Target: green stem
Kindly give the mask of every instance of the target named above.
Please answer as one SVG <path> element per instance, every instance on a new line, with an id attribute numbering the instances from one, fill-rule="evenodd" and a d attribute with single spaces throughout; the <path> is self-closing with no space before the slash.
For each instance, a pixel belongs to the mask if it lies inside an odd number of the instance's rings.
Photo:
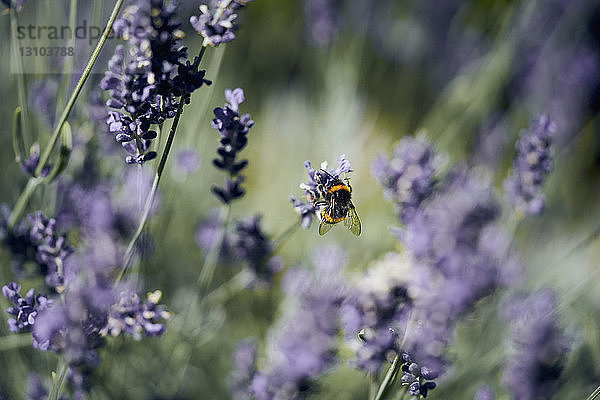
<path id="1" fill-rule="evenodd" d="M 248 269 L 244 268 L 230 279 L 208 294 L 204 300 L 210 304 L 222 304 L 247 287 L 251 283 L 254 278 L 253 274 Z"/>
<path id="2" fill-rule="evenodd" d="M 32 342 L 31 335 L 29 334 L 8 334 L 10 335 L 0 337 L 0 352 L 4 351 L 11 350 L 23 347 L 31 346 Z"/>
<path id="3" fill-rule="evenodd" d="M 199 289 L 198 295 L 203 296 L 211 283 L 214 273 L 221 251 L 229 218 L 230 216 L 231 206 L 228 204 L 223 206 L 221 214 L 221 228 L 218 232 L 217 242 L 216 244 L 207 255 L 197 281 Z"/>
<path id="4" fill-rule="evenodd" d="M 399 356 L 397 355 L 394 359 L 380 386 L 376 396 L 373 400 L 383 400 L 388 393 L 390 389 L 393 384 L 401 365 L 399 361 Z"/>
<path id="5" fill-rule="evenodd" d="M 68 370 L 68 364 L 62 360 L 59 364 L 57 378 L 53 379 L 53 383 L 52 388 L 49 395 L 48 400 L 59 400 L 66 378 Z"/>
<path id="6" fill-rule="evenodd" d="M 114 22 L 116 18 L 124 0 L 117 0 L 111 14 L 104 31 L 85 68 L 57 124 L 50 140 L 47 144 L 41 156 L 35 172 L 35 176 L 40 176 L 48 161 L 52 152 L 56 146 L 59 137 L 63 126 L 67 120 L 76 100 L 82 89 L 112 28 Z M 39 179 L 33 176 L 28 183 L 26 188 L 21 194 L 16 203 L 22 206 L 17 209 L 16 205 L 11 214 L 9 223 L 11 227 L 20 219 L 24 211 L 26 205 L 34 190 L 27 191 L 32 181 Z"/>
<path id="7" fill-rule="evenodd" d="M 600 386 L 596 388 L 586 399 L 587 400 L 595 400 L 600 394 Z"/>
<path id="8" fill-rule="evenodd" d="M 156 172 L 151 190 L 146 200 L 142 216 L 135 232 L 129 243 L 124 256 L 123 266 L 116 281 L 117 283 L 121 281 L 129 268 L 130 268 L 133 258 L 135 245 L 143 230 L 147 221 L 154 202 L 159 185 L 177 129 L 183 110 L 185 102 L 183 94 L 180 99 L 177 111 L 175 116 L 160 160 Z"/>
<path id="9" fill-rule="evenodd" d="M 301 221 L 299 218 L 294 224 L 289 227 L 281 234 L 275 239 L 273 241 L 273 253 L 277 252 L 283 245 L 301 225 Z"/>
<path id="10" fill-rule="evenodd" d="M 28 181 L 23 191 L 20 196 L 17 200 L 8 221 L 9 228 L 13 228 L 17 221 L 23 213 L 27 205 L 28 200 L 34 192 L 38 185 L 43 181 L 41 178 L 31 177 Z"/>
<path id="11" fill-rule="evenodd" d="M 17 34 L 18 20 L 18 15 L 15 7 L 10 7 L 10 18 L 13 46 L 13 55 L 16 63 L 17 73 L 17 89 L 18 101 L 22 112 L 23 130 L 25 135 L 31 135 L 29 128 L 29 111 L 25 88 L 25 83 L 23 61 L 20 55 L 20 42 Z M 29 155 L 25 151 L 24 156 Z"/>

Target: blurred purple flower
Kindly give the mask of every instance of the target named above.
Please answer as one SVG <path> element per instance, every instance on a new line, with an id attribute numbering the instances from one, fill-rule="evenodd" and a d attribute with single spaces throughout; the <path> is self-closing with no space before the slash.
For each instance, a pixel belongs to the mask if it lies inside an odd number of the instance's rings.
<path id="1" fill-rule="evenodd" d="M 170 314 L 163 305 L 157 305 L 163 293 L 158 290 L 147 294 L 147 298 L 144 303 L 137 294 L 133 292 L 122 292 L 118 302 L 112 305 L 108 317 L 106 326 L 99 331 L 101 335 L 119 336 L 122 332 L 130 335 L 136 340 L 141 340 L 143 336 L 149 337 L 160 336 L 166 332 L 166 326 L 161 321 L 170 319 Z"/>
<path id="2" fill-rule="evenodd" d="M 451 342 L 456 322 L 473 308 L 477 301 L 490 294 L 497 288 L 510 282 L 519 276 L 519 264 L 510 251 L 510 243 L 504 232 L 496 226 L 500 210 L 490 187 L 473 172 L 462 168 L 455 168 L 449 175 L 439 193 L 423 205 L 398 236 L 410 251 L 418 265 L 410 281 L 409 290 L 415 303 L 411 319 L 416 322 L 408 330 L 404 349 L 418 362 L 424 364 L 438 375 L 444 371 L 445 363 L 442 357 L 443 349 Z"/>
<path id="3" fill-rule="evenodd" d="M 63 266 L 66 260 L 74 250 L 67 242 L 66 236 L 58 233 L 57 224 L 55 218 L 47 218 L 41 211 L 28 215 L 26 220 L 18 224 L 10 231 L 7 227 L 7 223 L 10 212 L 5 205 L 0 212 L 0 238 L 12 253 L 12 260 L 18 273 L 22 271 L 26 263 L 35 263 L 39 268 L 39 273 L 45 277 L 47 285 L 52 289 L 60 291 L 64 281 Z"/>
<path id="4" fill-rule="evenodd" d="M 423 138 L 406 136 L 394 147 L 391 159 L 384 155 L 378 156 L 372 164 L 371 170 L 372 174 L 384 187 L 384 195 L 395 204 L 400 218 L 405 223 L 413 216 L 423 201 L 432 194 L 436 181 L 435 177 L 439 163 L 433 146 Z"/>
<path id="5" fill-rule="evenodd" d="M 228 204 L 232 201 L 243 196 L 245 192 L 240 186 L 244 178 L 240 173 L 248 165 L 248 160 L 236 161 L 238 154 L 246 145 L 248 141 L 247 134 L 254 124 L 249 114 L 239 115 L 239 104 L 245 101 L 244 91 L 240 87 L 233 90 L 227 89 L 225 95 L 227 102 L 224 107 L 218 107 L 214 109 L 215 117 L 212 122 L 212 127 L 221 133 L 220 145 L 217 151 L 219 158 L 214 159 L 213 163 L 216 168 L 222 170 L 226 171 L 230 174 L 225 180 L 224 185 L 221 187 L 214 185 L 212 191 L 224 204 Z"/>
<path id="6" fill-rule="evenodd" d="M 304 0 L 304 11 L 308 34 L 310 39 L 319 47 L 325 47 L 332 43 L 339 30 L 340 9 L 342 5 L 341 0 Z"/>
<path id="7" fill-rule="evenodd" d="M 27 0 L 2 0 L 2 2 L 6 7 L 11 8 L 14 4 L 14 8 L 18 11 L 20 10 L 26 1 Z"/>
<path id="8" fill-rule="evenodd" d="M 256 373 L 257 345 L 253 339 L 246 339 L 239 342 L 236 346 L 232 359 L 232 364 L 234 365 L 234 369 L 229 379 L 230 390 L 234 400 L 252 400 L 253 398 L 248 389 Z"/>
<path id="9" fill-rule="evenodd" d="M 407 259 L 391 252 L 384 259 L 368 270 L 346 297 L 341 307 L 340 312 L 346 339 L 356 354 L 356 358 L 353 362 L 360 369 L 371 375 L 377 375 L 383 366 L 392 361 L 395 356 L 400 354 L 400 345 L 398 341 L 404 334 L 411 306 L 411 302 L 406 289 L 408 271 L 406 267 Z"/>
<path id="10" fill-rule="evenodd" d="M 474 397 L 474 400 L 495 400 L 495 397 L 494 393 L 490 387 L 486 385 L 481 385 L 478 389 Z"/>
<path id="11" fill-rule="evenodd" d="M 203 45 L 217 46 L 220 44 L 228 43 L 235 39 L 235 32 L 238 27 L 236 19 L 238 15 L 234 12 L 244 7 L 251 0 L 212 0 L 210 6 L 203 4 L 200 7 L 201 15 L 190 17 L 190 23 L 194 28 L 204 39 Z"/>
<path id="12" fill-rule="evenodd" d="M 176 164 L 179 170 L 185 175 L 190 175 L 196 172 L 199 168 L 200 162 L 200 158 L 197 151 L 192 148 L 179 151 L 176 156 Z"/>
<path id="13" fill-rule="evenodd" d="M 56 101 L 58 94 L 58 85 L 56 81 L 49 79 L 42 81 L 37 81 L 32 84 L 29 92 L 30 106 L 34 111 L 42 116 L 49 126 L 53 126 L 55 121 Z"/>
<path id="14" fill-rule="evenodd" d="M 506 364 L 503 376 L 503 382 L 512 394 L 515 400 L 551 399 L 558 389 L 558 380 L 564 367 L 566 358 L 570 345 L 569 340 L 562 331 L 556 317 L 557 297 L 555 292 L 551 289 L 543 289 L 528 295 L 518 295 L 509 300 L 504 306 L 505 318 L 511 323 L 511 340 L 513 347 L 513 354 Z"/>
<path id="15" fill-rule="evenodd" d="M 296 211 L 300 216 L 301 224 L 304 229 L 308 229 L 310 226 L 314 217 L 315 217 L 316 213 L 320 208 L 316 206 L 311 202 L 305 202 L 292 196 L 291 195 L 290 199 Z"/>
<path id="16" fill-rule="evenodd" d="M 542 191 L 542 186 L 552 167 L 552 150 L 551 146 L 552 138 L 556 131 L 556 124 L 545 115 L 534 120 L 528 130 L 521 131 L 519 139 L 516 144 L 517 154 L 513 162 L 513 172 L 504 182 L 504 188 L 511 203 L 516 210 L 526 214 L 538 215 L 543 212 L 545 202 Z"/>
<path id="17" fill-rule="evenodd" d="M 22 285 L 12 282 L 2 287 L 2 294 L 14 304 L 5 311 L 14 317 L 7 320 L 10 332 L 32 331 L 31 330 L 35 323 L 37 315 L 49 306 L 53 302 L 43 295 L 39 295 L 35 296 L 33 288 L 28 291 L 24 298 L 19 293 Z"/>
<path id="18" fill-rule="evenodd" d="M 260 223 L 261 219 L 259 216 L 254 216 L 243 219 L 236 222 L 235 227 L 232 233 L 228 235 L 227 242 L 230 245 L 232 253 L 241 260 L 244 264 L 254 275 L 254 280 L 251 286 L 267 286 L 271 284 L 274 274 L 280 271 L 283 267 L 283 259 L 278 256 L 273 256 L 274 248 L 274 244 L 264 233 Z"/>
<path id="19" fill-rule="evenodd" d="M 40 148 L 37 142 L 30 147 L 30 154 L 28 159 L 21 160 L 21 166 L 24 171 L 31 176 L 35 176 L 35 172 L 39 164 L 40 158 Z M 40 174 L 41 177 L 46 177 L 49 173 L 51 169 L 51 165 L 47 164 L 42 170 Z"/>
<path id="20" fill-rule="evenodd" d="M 246 393 L 242 395 L 241 388 L 235 392 L 239 400 L 249 396 L 258 400 L 291 399 L 299 399 L 313 387 L 313 380 L 325 372 L 335 362 L 336 341 L 339 330 L 338 309 L 344 295 L 345 285 L 340 276 L 344 263 L 343 253 L 334 247 L 328 247 L 315 254 L 315 271 L 305 286 L 305 290 L 294 292 L 295 307 L 286 311 L 276 326 L 270 340 L 266 347 L 273 350 L 268 356 L 267 368 L 254 373 L 248 363 L 241 363 L 240 370 L 235 372 L 233 376 L 245 376 L 254 375 Z M 286 273 L 296 275 L 292 269 Z"/>

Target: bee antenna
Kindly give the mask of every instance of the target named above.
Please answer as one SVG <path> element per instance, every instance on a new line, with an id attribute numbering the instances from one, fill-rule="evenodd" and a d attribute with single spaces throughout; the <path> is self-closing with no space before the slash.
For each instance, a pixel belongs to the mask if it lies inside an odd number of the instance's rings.
<path id="1" fill-rule="evenodd" d="M 321 168 L 320 170 L 327 174 L 328 176 L 335 179 L 335 177 L 325 170 Z"/>

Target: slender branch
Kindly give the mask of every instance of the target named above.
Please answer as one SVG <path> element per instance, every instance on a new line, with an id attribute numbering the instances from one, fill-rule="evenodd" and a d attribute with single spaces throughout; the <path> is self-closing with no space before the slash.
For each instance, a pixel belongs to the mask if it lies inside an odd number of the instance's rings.
<path id="1" fill-rule="evenodd" d="M 588 400 L 595 400 L 600 394 L 600 386 L 599 386 L 585 399 Z"/>
<path id="2" fill-rule="evenodd" d="M 10 18 L 13 53 L 17 71 L 17 89 L 18 101 L 20 105 L 22 113 L 23 132 L 27 135 L 31 135 L 29 128 L 29 109 L 26 96 L 25 85 L 23 60 L 20 54 L 20 41 L 17 33 L 18 21 L 18 14 L 14 5 L 10 7 Z M 27 152 L 23 154 L 27 157 Z"/>
<path id="3" fill-rule="evenodd" d="M 373 400 L 383 400 L 388 393 L 390 389 L 393 384 L 401 365 L 399 361 L 399 355 L 396 355 L 389 369 L 380 386 L 376 396 Z"/>
<path id="4" fill-rule="evenodd" d="M 57 124 L 50 140 L 47 144 L 40 158 L 39 163 L 35 171 L 35 176 L 30 178 L 25 190 L 21 194 L 17 202 L 20 207 L 15 207 L 12 212 L 9 221 L 10 228 L 19 220 L 23 213 L 26 205 L 34 190 L 26 190 L 32 183 L 38 179 L 37 176 L 40 176 L 48 161 L 52 152 L 56 146 L 59 137 L 63 126 L 67 120 L 76 100 L 82 89 L 87 79 L 110 32 L 124 0 L 117 0 L 111 14 L 104 31 L 85 68 Z M 37 184 L 32 188 L 34 189 Z"/>
<path id="5" fill-rule="evenodd" d="M 223 206 L 221 214 L 221 226 L 218 232 L 217 242 L 216 244 L 207 255 L 197 281 L 199 289 L 198 293 L 200 296 L 204 295 L 213 278 L 214 273 L 221 251 L 230 214 L 231 206 L 228 204 Z"/>
<path id="6" fill-rule="evenodd" d="M 294 224 L 289 227 L 283 232 L 275 239 L 273 241 L 273 253 L 274 253 L 279 250 L 292 235 L 301 225 L 301 219 L 298 219 Z"/>
<path id="7" fill-rule="evenodd" d="M 68 370 L 68 364 L 64 360 L 60 362 L 59 361 L 58 374 L 54 376 L 52 388 L 49 395 L 48 400 L 59 400 L 61 392 L 65 382 Z"/>

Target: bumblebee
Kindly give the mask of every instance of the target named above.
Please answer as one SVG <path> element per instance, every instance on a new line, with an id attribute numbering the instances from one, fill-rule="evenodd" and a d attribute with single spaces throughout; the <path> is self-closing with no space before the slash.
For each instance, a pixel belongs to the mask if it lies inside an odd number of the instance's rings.
<path id="1" fill-rule="evenodd" d="M 318 195 L 313 203 L 317 206 L 324 206 L 321 212 L 321 221 L 319 227 L 319 234 L 324 235 L 336 224 L 343 221 L 345 226 L 356 236 L 361 235 L 361 223 L 355 208 L 351 200 L 352 189 L 349 178 L 346 177 L 343 181 L 327 172 L 323 169 L 320 169 L 323 174 L 315 173 Z"/>

